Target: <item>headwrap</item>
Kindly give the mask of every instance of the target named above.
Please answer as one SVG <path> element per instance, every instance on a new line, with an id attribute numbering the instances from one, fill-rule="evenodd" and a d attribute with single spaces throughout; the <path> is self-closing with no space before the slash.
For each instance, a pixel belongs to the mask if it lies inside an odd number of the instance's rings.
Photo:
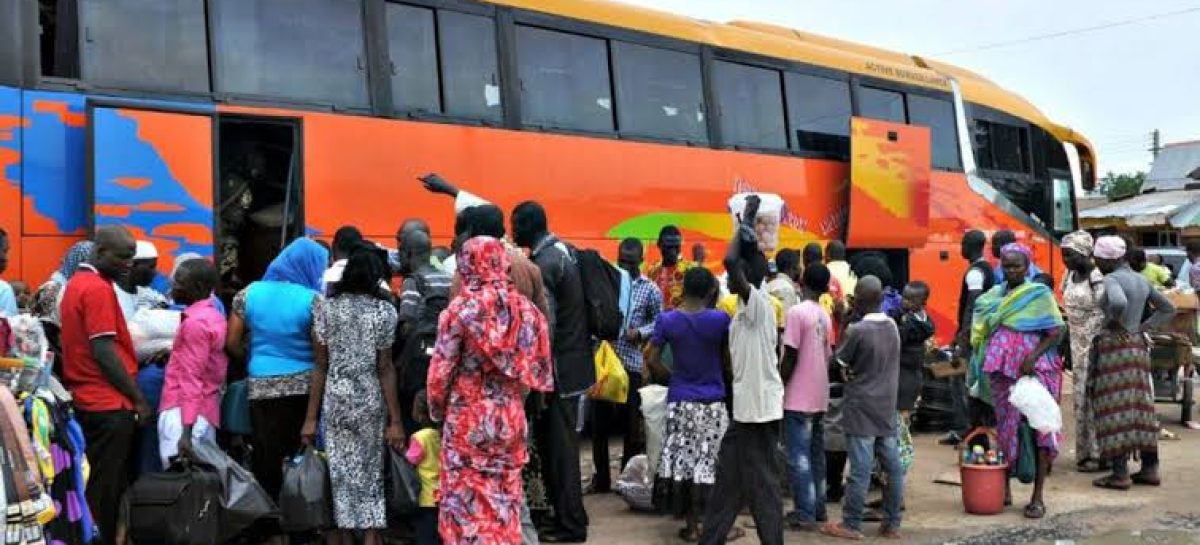
<path id="1" fill-rule="evenodd" d="M 1088 232 L 1080 230 L 1064 236 L 1061 244 L 1062 248 L 1070 249 L 1086 257 L 1091 257 L 1093 252 L 1094 241 L 1092 236 Z"/>
<path id="2" fill-rule="evenodd" d="M 467 348 L 486 357 L 485 369 L 494 370 L 533 389 L 547 391 L 553 386 L 548 326 L 547 320 L 527 298 L 517 292 L 510 278 L 511 261 L 506 248 L 500 240 L 489 237 L 475 237 L 468 241 L 459 252 L 458 272 L 462 281 L 462 289 L 448 307 L 439 334 L 444 335 L 451 322 L 458 321 Z"/>
<path id="3" fill-rule="evenodd" d="M 1116 236 L 1103 236 L 1096 241 L 1094 251 L 1094 257 L 1101 259 L 1116 260 L 1124 257 L 1127 249 L 1125 241 L 1121 238 Z"/>
<path id="4" fill-rule="evenodd" d="M 1024 256 L 1028 264 L 1033 262 L 1033 253 L 1030 248 L 1022 244 L 1014 242 L 1004 245 L 1001 250 L 1001 256 L 1015 253 Z"/>
<path id="5" fill-rule="evenodd" d="M 134 260 L 141 260 L 154 259 L 158 258 L 158 251 L 154 244 L 148 241 L 138 240 L 136 243 Z"/>
<path id="6" fill-rule="evenodd" d="M 83 240 L 72 245 L 61 260 L 60 267 L 57 272 L 62 276 L 62 282 L 64 282 L 72 276 L 78 267 L 90 257 L 95 245 L 91 240 Z"/>
<path id="7" fill-rule="evenodd" d="M 293 283 L 307 288 L 313 291 L 319 291 L 321 287 L 321 280 L 328 263 L 328 251 L 311 239 L 302 236 L 289 244 L 269 265 L 263 277 L 264 281 L 271 281 Z"/>

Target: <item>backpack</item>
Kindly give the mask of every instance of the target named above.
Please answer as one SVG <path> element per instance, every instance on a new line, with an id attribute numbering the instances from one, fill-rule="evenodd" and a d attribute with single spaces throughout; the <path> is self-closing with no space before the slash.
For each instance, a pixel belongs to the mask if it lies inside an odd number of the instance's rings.
<path id="1" fill-rule="evenodd" d="M 403 372 L 400 378 L 403 391 L 414 393 L 425 388 L 429 365 L 436 340 L 440 314 L 449 306 L 449 293 L 433 293 L 427 284 L 423 275 L 415 273 L 412 277 L 417 286 L 417 290 L 422 294 L 421 310 L 415 322 L 410 325 L 406 338 L 402 339 L 403 347 L 400 353 Z"/>
<path id="2" fill-rule="evenodd" d="M 624 319 L 620 309 L 619 301 L 621 289 L 621 276 L 619 271 L 596 251 L 589 249 L 580 250 L 572 248 L 584 293 L 588 331 L 595 338 L 606 341 L 616 341 L 621 338 Z"/>
<path id="3" fill-rule="evenodd" d="M 143 474 L 129 489 L 129 535 L 134 545 L 216 545 L 219 541 L 222 487 L 221 481 L 217 474 L 209 469 L 190 464 L 186 464 L 172 472 Z"/>

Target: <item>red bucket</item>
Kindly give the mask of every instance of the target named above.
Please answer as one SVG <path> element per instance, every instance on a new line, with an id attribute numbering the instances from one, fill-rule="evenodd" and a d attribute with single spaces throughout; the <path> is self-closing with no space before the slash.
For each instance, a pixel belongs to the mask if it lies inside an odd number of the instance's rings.
<path id="1" fill-rule="evenodd" d="M 978 515 L 993 515 L 1001 513 L 1004 509 L 1004 499 L 1008 465 L 982 465 L 962 463 L 962 452 L 970 448 L 970 440 L 981 434 L 988 434 L 989 444 L 995 448 L 999 448 L 999 441 L 994 431 L 988 428 L 977 428 L 965 437 L 960 445 L 958 455 L 962 485 L 962 496 L 964 508 L 967 513 Z"/>

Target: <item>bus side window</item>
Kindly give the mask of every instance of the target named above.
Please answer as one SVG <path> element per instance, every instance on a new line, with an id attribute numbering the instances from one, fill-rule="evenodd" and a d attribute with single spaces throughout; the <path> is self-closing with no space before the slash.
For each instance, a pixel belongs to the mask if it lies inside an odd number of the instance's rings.
<path id="1" fill-rule="evenodd" d="M 723 142 L 726 145 L 765 149 L 786 149 L 788 146 L 779 71 L 716 60 L 714 64 L 713 78 Z"/>
<path id="2" fill-rule="evenodd" d="M 488 17 L 442 10 L 437 13 L 440 56 L 445 113 L 497 121 L 502 118 L 500 85 L 494 21 Z"/>
<path id="3" fill-rule="evenodd" d="M 262 97 L 277 97 L 347 108 L 369 109 L 361 0 L 209 0 L 213 23 L 211 33 L 214 44 L 216 84 L 219 92 Z"/>
<path id="4" fill-rule="evenodd" d="M 909 120 L 910 124 L 929 127 L 931 131 L 931 152 L 932 166 L 940 169 L 961 170 L 961 162 L 959 154 L 954 107 L 951 101 L 912 94 L 907 95 Z"/>
<path id="5" fill-rule="evenodd" d="M 208 57 L 204 0 L 182 0 L 155 2 L 140 0 L 80 0 L 80 28 L 83 36 L 81 56 L 82 80 L 103 86 L 203 93 L 209 92 Z"/>
<path id="6" fill-rule="evenodd" d="M 393 104 L 397 110 L 441 112 L 439 74 L 437 64 L 436 32 L 433 9 L 390 3 L 385 4 L 391 76 L 391 90 Z"/>
<path id="7" fill-rule="evenodd" d="M 700 58 L 695 54 L 614 41 L 612 45 L 614 70 L 617 87 L 617 108 L 620 132 L 624 133 L 697 142 L 707 142 L 707 133 Z"/>
<path id="8" fill-rule="evenodd" d="M 899 123 L 908 123 L 905 106 L 904 94 L 899 92 L 868 87 L 859 87 L 859 115 L 863 117 Z"/>
<path id="9" fill-rule="evenodd" d="M 614 124 L 607 45 L 606 40 L 520 25 L 516 29 L 516 45 L 522 102 L 521 109 L 524 124 L 535 127 L 556 128 L 594 132 L 612 132 Z"/>
<path id="10" fill-rule="evenodd" d="M 796 150 L 821 153 L 845 160 L 850 157 L 850 119 L 852 112 L 849 82 L 823 77 L 789 72 L 784 75 L 789 125 L 793 136 L 792 148 Z"/>

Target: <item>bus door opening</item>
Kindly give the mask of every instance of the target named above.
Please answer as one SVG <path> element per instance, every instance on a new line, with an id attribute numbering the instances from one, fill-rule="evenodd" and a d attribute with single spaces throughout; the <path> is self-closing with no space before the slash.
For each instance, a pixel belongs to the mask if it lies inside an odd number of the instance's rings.
<path id="1" fill-rule="evenodd" d="M 216 260 L 221 277 L 222 297 L 228 298 L 250 283 L 261 278 L 269 264 L 289 241 L 304 234 L 302 213 L 303 186 L 300 168 L 300 121 L 291 119 L 220 116 L 219 121 L 218 174 L 215 212 L 217 228 Z"/>

